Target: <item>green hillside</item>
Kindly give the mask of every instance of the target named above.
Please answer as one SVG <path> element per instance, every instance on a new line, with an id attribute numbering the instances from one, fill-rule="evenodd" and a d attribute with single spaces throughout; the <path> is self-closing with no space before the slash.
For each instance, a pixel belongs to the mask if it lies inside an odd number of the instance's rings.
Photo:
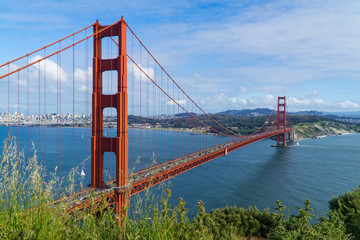
<path id="1" fill-rule="evenodd" d="M 298 139 L 305 138 L 315 137 L 323 135 L 331 135 L 342 134 L 360 132 L 360 126 L 332 121 L 318 121 L 320 122 L 306 123 L 299 123 L 295 125 L 295 130 Z"/>

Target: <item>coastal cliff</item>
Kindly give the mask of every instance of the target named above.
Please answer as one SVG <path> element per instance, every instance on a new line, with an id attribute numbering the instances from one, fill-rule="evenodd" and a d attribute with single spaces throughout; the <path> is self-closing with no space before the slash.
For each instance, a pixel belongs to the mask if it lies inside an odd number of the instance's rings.
<path id="1" fill-rule="evenodd" d="M 360 126 L 355 125 L 351 124 L 347 124 L 338 122 L 328 121 L 319 121 L 321 122 L 309 123 L 299 123 L 295 125 L 295 132 L 297 135 L 297 139 L 310 138 L 315 138 L 321 136 L 339 135 L 351 133 L 355 133 L 360 132 Z"/>

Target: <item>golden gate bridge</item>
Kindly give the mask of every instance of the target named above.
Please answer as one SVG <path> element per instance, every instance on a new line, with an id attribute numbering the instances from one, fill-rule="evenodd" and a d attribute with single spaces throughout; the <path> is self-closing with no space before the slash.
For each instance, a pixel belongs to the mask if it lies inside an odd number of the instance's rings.
<path id="1" fill-rule="evenodd" d="M 85 171 L 84 188 L 74 193 L 75 199 L 65 201 L 65 207 L 68 212 L 80 210 L 91 202 L 90 197 L 100 206 L 115 207 L 117 213 L 121 216 L 123 207 L 129 207 L 129 198 L 133 195 L 207 162 L 250 144 L 271 137 L 276 137 L 278 147 L 286 147 L 286 141 L 292 137 L 293 130 L 286 116 L 286 97 L 278 97 L 277 111 L 273 110 L 261 127 L 249 135 L 240 135 L 217 121 L 214 116 L 207 113 L 186 93 L 157 60 L 123 19 L 104 27 L 98 22 L 53 43 L 0 66 L 1 94 L 4 112 L 1 116 L 0 123 L 8 127 L 8 131 L 17 136 L 17 141 L 23 143 L 28 158 L 32 142 L 37 149 L 39 161 L 45 168 L 49 165 L 56 166 L 55 170 L 56 176 L 59 180 L 56 203 L 62 200 L 61 186 L 62 182 L 62 164 L 72 161 L 73 169 L 83 158 Z M 75 129 L 79 126 L 83 127 L 82 142 L 75 140 Z M 72 158 L 64 154 L 64 145 L 72 141 Z M 72 128 L 72 136 L 65 139 L 63 127 Z M 192 142 L 186 141 L 184 135 L 190 132 L 193 136 Z M 50 127 L 57 130 L 55 136 L 49 134 Z M 157 128 L 155 134 L 148 135 L 151 128 Z M 20 134 L 20 128 L 27 128 L 26 134 Z M 36 134 L 28 129 L 37 128 Z M 78 152 L 83 143 L 83 153 Z M 56 153 L 49 157 L 48 152 Z"/>

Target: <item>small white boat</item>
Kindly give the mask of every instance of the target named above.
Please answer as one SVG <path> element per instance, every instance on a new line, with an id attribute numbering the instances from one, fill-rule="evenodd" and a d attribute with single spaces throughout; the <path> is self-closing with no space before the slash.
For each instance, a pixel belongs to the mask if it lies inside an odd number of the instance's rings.
<path id="1" fill-rule="evenodd" d="M 84 168 L 83 170 L 82 168 L 81 175 L 81 176 L 85 176 Z"/>
<path id="2" fill-rule="evenodd" d="M 297 146 L 300 146 L 299 142 L 297 142 Z"/>

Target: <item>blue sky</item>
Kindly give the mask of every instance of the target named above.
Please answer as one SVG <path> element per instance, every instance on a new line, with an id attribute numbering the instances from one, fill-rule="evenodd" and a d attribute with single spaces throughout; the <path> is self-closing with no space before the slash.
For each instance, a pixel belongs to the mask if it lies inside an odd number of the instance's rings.
<path id="1" fill-rule="evenodd" d="M 64 1 L 44 0 L 26 1 L 22 0 L 12 1 L 0 0 L 0 63 L 6 62 L 43 46 L 93 23 L 97 19 L 104 25 L 112 23 L 123 17 L 159 61 L 179 84 L 208 112 L 214 112 L 230 109 L 240 109 L 262 107 L 272 108 L 277 96 L 287 96 L 289 110 L 360 111 L 360 5 L 360 1 L 335 1 L 329 0 L 307 1 L 161 1 L 126 1 L 78 0 Z"/>

